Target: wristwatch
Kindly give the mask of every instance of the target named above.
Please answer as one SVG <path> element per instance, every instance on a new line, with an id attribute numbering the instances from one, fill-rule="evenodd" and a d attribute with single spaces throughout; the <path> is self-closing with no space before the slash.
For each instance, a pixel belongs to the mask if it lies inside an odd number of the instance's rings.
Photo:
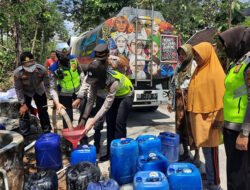
<path id="1" fill-rule="evenodd" d="M 242 128 L 241 133 L 244 137 L 248 137 L 249 135 L 249 131 L 243 129 Z"/>

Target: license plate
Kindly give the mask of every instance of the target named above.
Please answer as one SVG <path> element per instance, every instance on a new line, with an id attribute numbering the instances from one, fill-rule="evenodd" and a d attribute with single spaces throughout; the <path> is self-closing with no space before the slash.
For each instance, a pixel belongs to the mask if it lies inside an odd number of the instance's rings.
<path id="1" fill-rule="evenodd" d="M 157 96 L 158 97 L 156 93 L 152 93 L 154 94 L 137 94 L 136 98 L 137 96 L 137 100 L 157 100 Z"/>

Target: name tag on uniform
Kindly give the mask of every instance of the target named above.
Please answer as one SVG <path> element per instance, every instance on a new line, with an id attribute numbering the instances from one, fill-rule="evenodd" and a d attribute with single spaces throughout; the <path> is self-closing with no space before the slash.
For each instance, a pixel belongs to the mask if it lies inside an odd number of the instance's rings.
<path id="1" fill-rule="evenodd" d="M 235 68 L 234 73 L 238 73 L 240 70 L 242 66 L 242 64 L 239 65 Z"/>

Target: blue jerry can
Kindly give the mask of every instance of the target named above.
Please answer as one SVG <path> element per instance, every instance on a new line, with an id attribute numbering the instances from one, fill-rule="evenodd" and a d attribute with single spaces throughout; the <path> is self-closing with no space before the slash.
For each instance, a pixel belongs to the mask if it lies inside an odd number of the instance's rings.
<path id="1" fill-rule="evenodd" d="M 53 170 L 57 170 L 61 168 L 62 164 L 61 154 L 60 145 L 60 138 L 57 134 L 53 133 L 48 133 L 39 136 L 35 144 L 36 159 L 38 167 L 40 168 L 44 168 Z"/>
<path id="2" fill-rule="evenodd" d="M 144 155 L 154 152 L 161 152 L 161 140 L 157 137 L 153 135 L 141 135 L 143 136 L 138 136 L 136 139 L 137 143 L 138 141 L 139 149 L 139 155 Z"/>
<path id="3" fill-rule="evenodd" d="M 166 177 L 162 172 L 158 171 L 141 171 L 137 172 L 134 178 L 134 190 L 169 190 L 169 188 L 168 181 Z"/>
<path id="4" fill-rule="evenodd" d="M 71 152 L 71 165 L 75 165 L 73 164 L 83 161 L 88 161 L 94 164 L 96 164 L 96 149 L 94 145 L 78 145 L 77 149 L 76 149 Z"/>
<path id="5" fill-rule="evenodd" d="M 151 153 L 147 155 L 142 155 L 138 157 L 137 164 L 137 171 L 160 171 L 165 174 L 167 174 L 166 173 L 168 166 L 168 161 L 166 157 L 160 153 Z"/>
<path id="6" fill-rule="evenodd" d="M 180 136 L 177 134 L 169 132 L 163 132 L 159 134 L 159 138 L 161 139 L 161 153 L 165 156 L 167 157 L 169 163 L 178 162 L 179 156 L 179 150 Z"/>
<path id="7" fill-rule="evenodd" d="M 138 149 L 138 145 L 137 141 L 134 140 L 129 138 L 125 138 L 123 139 L 116 139 L 111 142 L 111 151 L 110 155 L 111 167 L 111 178 L 115 179 L 120 185 L 132 182 L 134 176 L 136 172 L 136 164 L 139 151 Z"/>
<path id="8" fill-rule="evenodd" d="M 169 182 L 169 186 L 171 190 L 202 190 L 202 182 L 200 173 L 196 166 L 192 164 L 188 163 L 173 163 L 171 164 L 170 164 L 167 170 L 167 175 Z"/>
<path id="9" fill-rule="evenodd" d="M 90 183 L 87 188 L 87 190 L 120 190 L 118 183 L 115 180 L 111 179 L 107 181 L 103 180 L 101 180 L 97 183 Z"/>

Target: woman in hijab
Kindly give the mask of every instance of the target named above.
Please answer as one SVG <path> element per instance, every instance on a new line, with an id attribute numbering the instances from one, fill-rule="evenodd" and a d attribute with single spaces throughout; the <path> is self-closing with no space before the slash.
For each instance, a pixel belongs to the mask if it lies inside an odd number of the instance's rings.
<path id="1" fill-rule="evenodd" d="M 189 86 L 188 93 L 188 104 L 187 109 L 190 113 L 190 120 L 192 132 L 197 147 L 202 147 L 203 153 L 205 158 L 206 174 L 208 185 L 207 189 L 214 190 L 221 189 L 220 186 L 218 154 L 219 136 L 219 129 L 223 124 L 223 97 L 225 89 L 224 84 L 225 74 L 216 54 L 213 47 L 209 42 L 203 42 L 193 47 L 193 51 L 194 57 L 197 63 L 197 67 L 193 75 Z"/>
<path id="2" fill-rule="evenodd" d="M 224 126 L 223 130 L 224 138 L 224 142 L 227 159 L 227 190 L 249 190 L 250 186 L 250 156 L 249 145 L 250 119 L 250 28 L 241 26 L 233 28 L 221 33 L 219 37 L 223 45 L 228 58 L 232 61 L 227 71 L 225 82 L 226 91 L 223 99 L 224 107 L 223 111 L 224 113 Z"/>
<path id="3" fill-rule="evenodd" d="M 182 161 L 186 160 L 190 160 L 189 151 L 188 147 L 189 145 L 191 150 L 195 149 L 194 163 L 198 166 L 200 165 L 199 156 L 199 149 L 195 147 L 193 136 L 191 130 L 189 118 L 187 110 L 187 97 L 189 84 L 193 73 L 197 65 L 194 59 L 193 60 L 192 46 L 188 44 L 184 44 L 184 45 L 178 48 L 178 53 L 181 63 L 176 67 L 174 76 L 173 78 L 175 82 L 174 81 L 175 91 L 175 101 L 176 119 L 175 117 L 176 125 L 176 131 L 180 136 L 180 142 L 183 146 L 184 152 L 181 156 L 179 160 Z M 169 104 L 171 109 L 172 105 L 170 105 Z"/>

